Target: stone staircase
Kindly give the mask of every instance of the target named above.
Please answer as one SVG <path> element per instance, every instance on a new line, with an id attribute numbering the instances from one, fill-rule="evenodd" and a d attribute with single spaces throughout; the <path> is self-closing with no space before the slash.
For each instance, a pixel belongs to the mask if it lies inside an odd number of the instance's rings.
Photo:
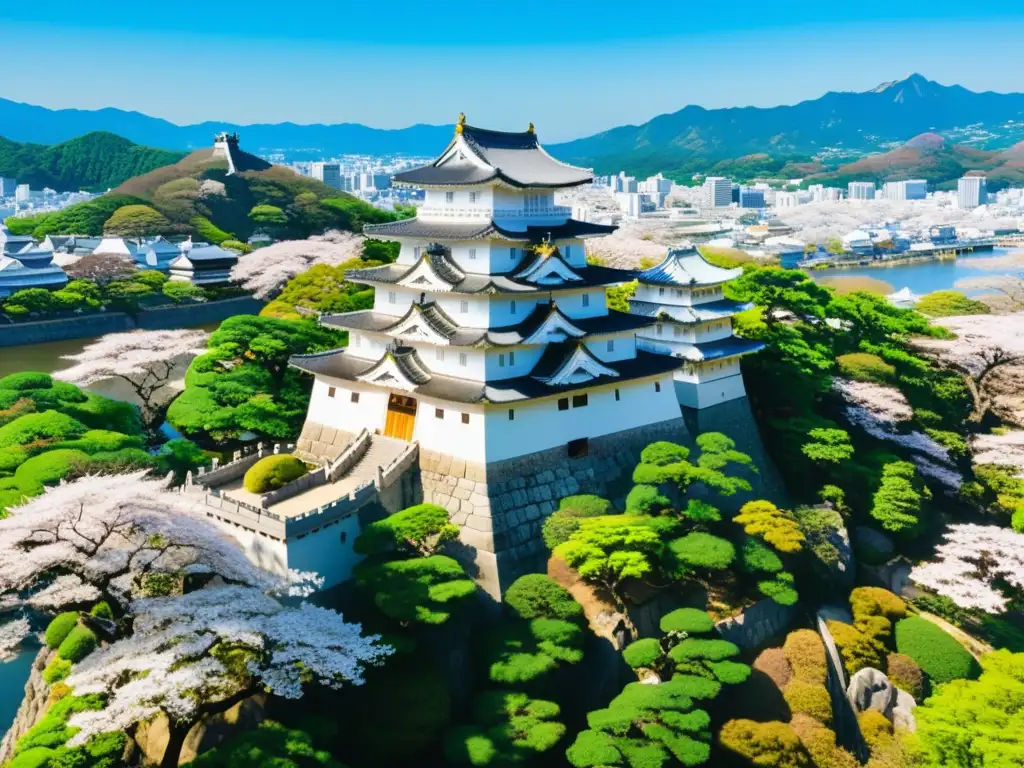
<path id="1" fill-rule="evenodd" d="M 377 476 L 378 469 L 386 469 L 404 452 L 408 449 L 410 444 L 404 441 L 379 435 L 372 435 L 370 445 L 363 457 L 337 482 L 344 485 L 344 490 L 354 489 L 366 483 L 374 481 Z"/>

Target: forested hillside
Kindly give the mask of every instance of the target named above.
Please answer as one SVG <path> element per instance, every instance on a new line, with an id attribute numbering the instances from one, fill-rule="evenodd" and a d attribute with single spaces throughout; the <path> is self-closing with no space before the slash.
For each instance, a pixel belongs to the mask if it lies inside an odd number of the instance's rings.
<path id="1" fill-rule="evenodd" d="M 0 137 L 0 176 L 16 179 L 20 184 L 29 184 L 34 191 L 49 187 L 59 192 L 84 190 L 105 191 L 133 177 L 176 162 L 183 157 L 183 153 L 142 146 L 116 135 L 105 132 L 94 132 L 56 145 L 22 144 Z"/>

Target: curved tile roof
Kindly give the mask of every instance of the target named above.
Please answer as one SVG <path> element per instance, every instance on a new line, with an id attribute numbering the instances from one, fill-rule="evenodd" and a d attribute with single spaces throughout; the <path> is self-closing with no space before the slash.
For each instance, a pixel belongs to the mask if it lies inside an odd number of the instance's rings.
<path id="1" fill-rule="evenodd" d="M 666 318 L 683 323 L 693 323 L 704 322 L 733 316 L 738 313 L 751 308 L 754 304 L 725 299 L 692 306 L 682 306 L 642 301 L 634 299 L 629 299 L 630 313 L 652 318 Z"/>
<path id="2" fill-rule="evenodd" d="M 528 226 L 520 230 L 511 228 L 506 224 L 502 225 L 491 220 L 463 223 L 423 221 L 419 217 L 381 224 L 364 225 L 364 235 L 376 237 L 406 237 L 440 241 L 453 240 L 472 240 L 488 238 L 503 239 L 522 242 L 539 242 L 549 237 L 553 240 L 589 237 L 610 234 L 618 228 L 613 225 L 604 225 L 570 219 L 561 224 Z"/>
<path id="3" fill-rule="evenodd" d="M 708 285 L 720 284 L 739 277 L 742 273 L 742 268 L 724 269 L 711 264 L 694 248 L 670 250 L 665 258 L 661 263 L 638 274 L 637 278 L 641 283 L 681 286 Z"/>

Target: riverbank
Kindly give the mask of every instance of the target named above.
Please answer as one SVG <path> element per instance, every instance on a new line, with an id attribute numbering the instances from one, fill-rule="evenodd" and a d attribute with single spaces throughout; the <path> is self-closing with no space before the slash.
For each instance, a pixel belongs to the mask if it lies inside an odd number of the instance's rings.
<path id="1" fill-rule="evenodd" d="M 18 323 L 0 326 L 0 347 L 12 347 L 97 337 L 109 333 L 130 331 L 138 329 L 151 330 L 167 330 L 216 324 L 232 316 L 244 314 L 259 314 L 265 303 L 248 295 L 210 302 L 141 309 L 135 316 L 119 312 L 108 312 L 82 315 L 74 317 Z"/>
<path id="2" fill-rule="evenodd" d="M 817 263 L 807 266 L 799 264 L 797 266 L 808 271 L 821 272 L 869 267 L 876 268 L 882 268 L 931 263 L 945 261 L 953 261 L 967 254 L 992 252 L 996 248 L 991 244 L 958 247 L 929 252 L 919 255 L 910 255 L 897 258 L 879 260 L 868 258 L 858 258 L 846 259 Z"/>

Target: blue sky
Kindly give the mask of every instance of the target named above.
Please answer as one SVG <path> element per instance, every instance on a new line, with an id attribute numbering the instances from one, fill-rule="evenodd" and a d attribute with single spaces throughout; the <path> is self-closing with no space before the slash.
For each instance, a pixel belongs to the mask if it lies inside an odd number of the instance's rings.
<path id="1" fill-rule="evenodd" d="M 904 0 L 836 2 L 669 1 L 483 0 L 411 3 L 404 0 L 293 0 L 289 3 L 181 0 L 165 3 L 113 0 L 46 0 L 36 3 L 4 3 L 0 15 L 5 64 L 0 70 L 0 97 L 52 107 L 133 109 L 180 123 L 220 120 L 239 122 L 357 122 L 394 129 L 418 122 L 446 123 L 464 110 L 472 123 L 515 129 L 533 121 L 546 142 L 570 139 L 625 123 L 637 123 L 692 103 L 710 107 L 788 104 L 833 90 L 864 90 L 915 71 L 943 83 L 959 83 L 975 90 L 1024 91 L 1024 11 L 1015 3 L 993 0 L 980 3 Z"/>

